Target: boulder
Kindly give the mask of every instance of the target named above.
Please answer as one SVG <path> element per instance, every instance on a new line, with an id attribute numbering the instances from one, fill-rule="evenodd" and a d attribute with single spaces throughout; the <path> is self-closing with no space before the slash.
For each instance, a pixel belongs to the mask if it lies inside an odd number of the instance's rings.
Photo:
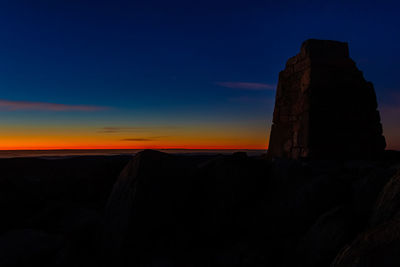
<path id="1" fill-rule="evenodd" d="M 352 236 L 351 232 L 353 227 L 351 217 L 349 211 L 341 207 L 336 207 L 320 216 L 317 221 L 316 221 L 298 244 L 296 262 L 298 266 L 309 266 L 307 267 L 316 266 L 328 266 L 329 264 L 335 257 L 340 250 Z"/>
<path id="2" fill-rule="evenodd" d="M 188 200 L 193 182 L 191 178 L 193 169 L 196 165 L 191 161 L 191 157 L 182 157 L 151 150 L 146 150 L 136 154 L 121 173 L 113 188 L 106 207 L 102 240 L 102 251 L 104 258 L 104 266 L 128 266 L 145 262 L 161 260 L 170 252 L 177 246 L 184 246 L 185 240 L 180 240 L 187 237 L 182 233 L 186 230 L 182 226 L 190 213 L 190 204 Z"/>
<path id="3" fill-rule="evenodd" d="M 394 219 L 371 229 L 361 234 L 350 244 L 345 246 L 332 263 L 330 267 L 363 267 L 386 266 L 400 266 L 400 219 Z"/>
<path id="4" fill-rule="evenodd" d="M 389 181 L 384 187 L 379 196 L 373 208 L 372 217 L 371 215 L 370 223 L 372 226 L 376 226 L 380 224 L 388 221 L 394 218 L 400 218 L 400 171 L 397 172 Z"/>
<path id="5" fill-rule="evenodd" d="M 64 241 L 62 237 L 58 235 L 51 235 L 41 231 L 30 229 L 18 229 L 7 232 L 0 236 L 0 266 L 51 266 L 57 255 L 64 245 Z"/>
<path id="6" fill-rule="evenodd" d="M 266 181 L 265 161 L 248 157 L 243 153 L 215 156 L 206 158 L 191 156 L 172 155 L 150 150 L 146 150 L 137 154 L 124 169 L 114 186 L 106 208 L 102 245 L 103 265 L 108 266 L 213 266 L 231 266 L 239 263 L 243 260 L 254 261 L 259 257 L 252 255 L 263 241 L 259 238 L 260 232 L 266 225 L 259 220 L 263 217 L 264 196 Z"/>

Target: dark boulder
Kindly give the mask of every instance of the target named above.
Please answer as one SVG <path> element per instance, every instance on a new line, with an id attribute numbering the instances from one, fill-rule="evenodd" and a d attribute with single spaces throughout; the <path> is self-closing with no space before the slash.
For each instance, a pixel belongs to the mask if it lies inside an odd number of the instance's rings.
<path id="1" fill-rule="evenodd" d="M 373 212 L 370 221 L 371 226 L 376 226 L 380 224 L 388 221 L 394 218 L 400 218 L 400 171 L 398 171 L 389 181 L 384 187 L 379 196 L 373 208 Z"/>
<path id="2" fill-rule="evenodd" d="M 30 229 L 20 229 L 16 230 L 10 231 L 0 236 L 0 266 L 22 266 L 53 266 L 58 254 L 64 246 L 64 241 L 62 237 L 58 235 L 51 235 L 41 231 Z"/>
<path id="3" fill-rule="evenodd" d="M 299 243 L 297 248 L 296 259 L 295 261 L 298 266 L 306 266 L 310 267 L 315 266 L 328 266 L 332 261 L 340 250 L 352 236 L 353 227 L 351 215 L 349 211 L 341 207 L 336 207 L 331 210 L 321 215 L 308 231 Z"/>
<path id="4" fill-rule="evenodd" d="M 161 260 L 176 246 L 185 247 L 184 222 L 191 213 L 191 204 L 187 202 L 192 187 L 192 171 L 195 165 L 188 157 L 181 157 L 150 150 L 146 150 L 137 154 L 126 166 L 115 184 L 106 208 L 102 246 L 103 246 L 104 266 L 121 266 Z"/>
<path id="5" fill-rule="evenodd" d="M 243 152 L 227 156 L 220 155 L 207 158 L 173 155 L 147 150 L 137 154 L 122 172 L 114 187 L 106 208 L 102 246 L 103 265 L 108 266 L 129 266 L 133 265 L 144 266 L 215 266 L 230 266 L 246 261 L 254 261 L 254 251 L 259 249 L 260 242 L 264 242 L 259 236 L 265 225 L 259 219 L 263 217 L 262 212 L 266 187 L 266 165 L 264 161 L 248 157 Z"/>
<path id="6" fill-rule="evenodd" d="M 350 245 L 346 245 L 336 257 L 331 266 L 334 267 L 363 267 L 386 266 L 400 266 L 400 220 L 394 219 L 371 229 L 359 235 Z"/>

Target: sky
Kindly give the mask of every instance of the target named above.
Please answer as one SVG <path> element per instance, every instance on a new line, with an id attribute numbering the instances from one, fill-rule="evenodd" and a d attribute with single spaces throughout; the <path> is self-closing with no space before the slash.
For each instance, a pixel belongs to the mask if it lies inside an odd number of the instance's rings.
<path id="1" fill-rule="evenodd" d="M 166 148 L 211 149 L 266 149 L 268 144 L 278 74 L 284 67 L 287 59 L 298 53 L 302 42 L 308 38 L 328 39 L 348 42 L 351 56 L 368 81 L 372 81 L 376 91 L 388 148 L 400 150 L 400 82 L 398 78 L 400 71 L 400 19 L 398 15 L 400 3 L 393 1 L 234 1 L 195 1 L 165 1 L 161 0 L 131 1 L 38 0 L 32 1 L 0 0 L 0 150 L 15 149 Z"/>

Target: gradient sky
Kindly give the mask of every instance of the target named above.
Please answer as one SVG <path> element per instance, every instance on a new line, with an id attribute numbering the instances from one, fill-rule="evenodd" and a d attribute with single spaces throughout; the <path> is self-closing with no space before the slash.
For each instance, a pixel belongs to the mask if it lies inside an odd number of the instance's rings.
<path id="1" fill-rule="evenodd" d="M 349 42 L 351 56 L 363 72 L 366 79 L 373 82 L 376 90 L 388 148 L 400 150 L 400 52 L 400 20 L 399 16 L 400 4 L 396 1 L 206 1 L 171 1 L 159 0 L 131 1 L 37 0 L 33 1 L 1 0 L 0 5 L 0 149 L 113 148 L 216 148 L 263 149 L 267 147 L 278 74 L 283 68 L 288 58 L 298 53 L 301 43 L 308 38 L 332 39 Z"/>

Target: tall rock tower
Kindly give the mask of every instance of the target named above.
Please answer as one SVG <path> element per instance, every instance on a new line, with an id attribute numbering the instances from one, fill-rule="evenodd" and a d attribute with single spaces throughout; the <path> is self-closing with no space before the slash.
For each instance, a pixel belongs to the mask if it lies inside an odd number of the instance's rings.
<path id="1" fill-rule="evenodd" d="M 368 159 L 373 158 L 383 151 L 386 145 L 382 130 L 375 92 L 372 83 L 365 80 L 361 71 L 358 70 L 353 60 L 349 57 L 348 44 L 336 41 L 310 39 L 303 43 L 299 54 L 289 59 L 284 70 L 280 72 L 268 152 L 269 157 L 290 158 L 294 159 L 305 158 L 328 159 L 332 158 L 359 159 Z"/>

